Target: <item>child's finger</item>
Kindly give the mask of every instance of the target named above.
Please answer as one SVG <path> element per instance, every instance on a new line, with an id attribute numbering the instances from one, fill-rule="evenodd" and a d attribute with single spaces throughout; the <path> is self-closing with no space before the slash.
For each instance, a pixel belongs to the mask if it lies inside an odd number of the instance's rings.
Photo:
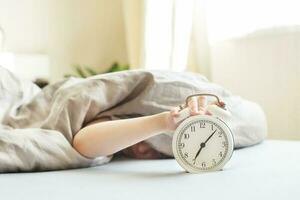
<path id="1" fill-rule="evenodd" d="M 222 102 L 214 101 L 216 102 L 211 102 L 210 105 L 216 105 L 222 107 L 226 104 L 225 103 L 221 101 Z"/>
<path id="2" fill-rule="evenodd" d="M 198 106 L 200 107 L 204 107 L 204 109 L 207 105 L 206 97 L 204 96 L 199 96 L 198 99 Z"/>
<path id="3" fill-rule="evenodd" d="M 199 96 L 198 99 L 198 104 L 199 114 L 204 114 L 202 115 L 206 114 L 206 111 L 207 101 L 205 96 Z"/>
<path id="4" fill-rule="evenodd" d="M 205 114 L 206 115 L 213 115 L 208 111 L 206 109 Z"/>
<path id="5" fill-rule="evenodd" d="M 198 105 L 198 101 L 196 96 L 192 96 L 194 97 L 191 97 L 188 103 L 188 107 L 189 107 L 191 112 L 189 113 L 192 115 L 194 115 L 199 114 Z"/>

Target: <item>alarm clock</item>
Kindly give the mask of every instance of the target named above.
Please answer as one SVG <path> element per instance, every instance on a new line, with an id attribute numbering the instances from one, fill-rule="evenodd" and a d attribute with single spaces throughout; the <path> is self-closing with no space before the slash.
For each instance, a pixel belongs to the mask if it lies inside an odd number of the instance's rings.
<path id="1" fill-rule="evenodd" d="M 216 105 L 211 105 L 207 106 L 207 110 L 212 115 L 200 115 L 190 116 L 190 108 L 186 107 L 179 112 L 179 116 L 174 120 L 177 122 L 182 121 L 180 125 L 176 129 L 173 136 L 172 145 L 173 154 L 177 162 L 188 172 L 193 173 L 197 173 L 221 170 L 230 159 L 233 153 L 234 147 L 234 140 L 232 132 L 227 122 L 230 120 L 231 114 L 225 108 L 225 104 L 220 101 L 218 97 L 212 94 L 198 94 L 187 97 L 186 103 L 190 97 L 204 95 L 215 96 L 218 100 L 220 106 Z"/>

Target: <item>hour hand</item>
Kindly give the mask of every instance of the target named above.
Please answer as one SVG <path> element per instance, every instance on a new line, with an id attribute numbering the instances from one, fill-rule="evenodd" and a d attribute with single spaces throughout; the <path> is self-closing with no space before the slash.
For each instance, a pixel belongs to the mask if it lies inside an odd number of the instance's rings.
<path id="1" fill-rule="evenodd" d="M 206 144 L 210 139 L 216 132 L 218 130 L 215 130 L 206 140 L 206 141 L 201 143 L 200 146 L 200 148 L 196 154 L 196 155 L 193 160 L 194 162 L 195 165 L 196 160 L 200 153 L 203 148 L 205 148 Z"/>
<path id="2" fill-rule="evenodd" d="M 199 155 L 201 151 L 205 146 L 205 143 L 201 143 L 200 148 L 196 154 L 196 155 L 193 160 L 194 162 L 195 165 L 196 160 Z"/>

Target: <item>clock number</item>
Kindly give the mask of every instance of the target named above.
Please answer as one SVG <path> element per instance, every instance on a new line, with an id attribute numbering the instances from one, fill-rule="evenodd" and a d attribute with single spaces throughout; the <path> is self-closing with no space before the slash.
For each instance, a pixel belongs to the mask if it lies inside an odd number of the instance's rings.
<path id="1" fill-rule="evenodd" d="M 191 132 L 195 132 L 195 126 L 191 126 Z"/>
<path id="2" fill-rule="evenodd" d="M 224 141 L 223 140 L 222 145 L 223 148 L 227 146 L 226 142 Z"/>
<path id="3" fill-rule="evenodd" d="M 222 137 L 222 132 L 217 133 L 219 134 L 218 137 Z"/>
<path id="4" fill-rule="evenodd" d="M 223 156 L 223 152 L 221 150 L 219 153 L 220 158 L 221 157 Z"/>
<path id="5" fill-rule="evenodd" d="M 212 160 L 213 165 L 216 165 L 216 161 L 217 160 L 213 159 Z"/>
<path id="6" fill-rule="evenodd" d="M 184 154 L 184 158 L 188 158 L 188 153 L 186 151 Z"/>
<path id="7" fill-rule="evenodd" d="M 184 139 L 189 139 L 190 135 L 188 134 L 184 134 Z"/>
<path id="8" fill-rule="evenodd" d="M 205 122 L 200 122 L 200 128 L 205 128 Z"/>
<path id="9" fill-rule="evenodd" d="M 212 123 L 211 128 L 212 132 L 214 129 L 214 125 Z"/>
<path id="10" fill-rule="evenodd" d="M 203 166 L 201 167 L 206 167 L 206 163 L 204 162 L 203 161 L 201 165 Z"/>
<path id="11" fill-rule="evenodd" d="M 185 143 L 180 143 L 179 146 L 180 148 L 184 148 L 185 147 Z"/>

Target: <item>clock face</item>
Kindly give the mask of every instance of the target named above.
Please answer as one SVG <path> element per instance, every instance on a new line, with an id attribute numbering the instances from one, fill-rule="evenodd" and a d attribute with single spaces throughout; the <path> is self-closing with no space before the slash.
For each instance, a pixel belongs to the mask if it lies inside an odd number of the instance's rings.
<path id="1" fill-rule="evenodd" d="M 191 120 L 185 121 L 178 127 L 174 136 L 175 142 L 174 140 L 173 148 L 177 152 L 174 152 L 175 157 L 183 167 L 189 171 L 194 172 L 208 171 L 217 169 L 223 166 L 229 159 L 233 150 L 233 143 L 230 130 L 224 123 L 223 121 L 217 119 L 210 116 L 193 116 Z"/>

